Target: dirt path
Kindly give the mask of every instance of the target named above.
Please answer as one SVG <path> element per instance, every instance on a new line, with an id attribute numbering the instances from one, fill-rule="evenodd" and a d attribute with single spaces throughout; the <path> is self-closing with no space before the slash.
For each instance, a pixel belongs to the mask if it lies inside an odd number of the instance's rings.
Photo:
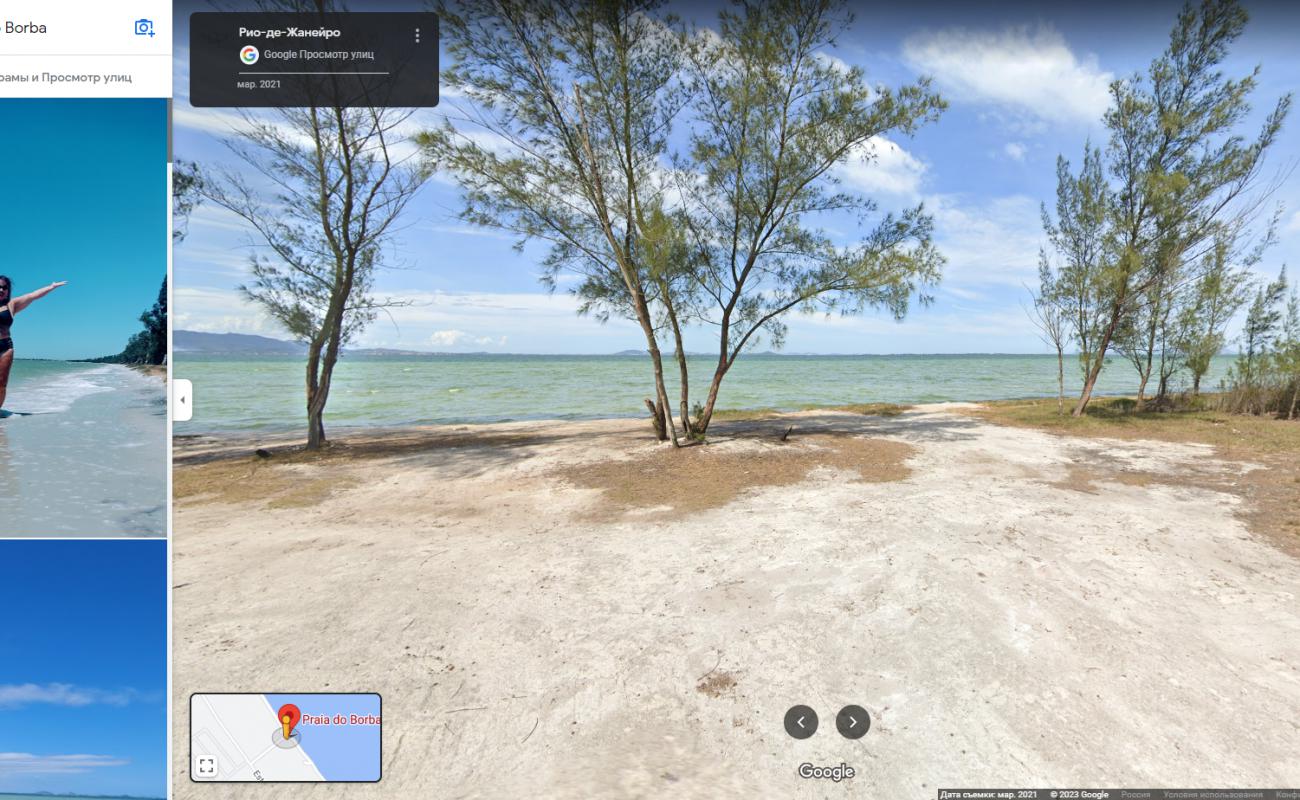
<path id="1" fill-rule="evenodd" d="M 1246 530 L 1234 495 L 1203 488 L 1124 479 L 1125 473 L 1238 472 L 1247 466 L 1213 461 L 1208 447 L 1124 441 L 1113 446 L 986 423 L 928 406 L 890 419 L 826 413 L 793 414 L 795 447 L 824 448 L 825 461 L 791 458 L 792 471 L 686 513 L 629 499 L 616 515 L 601 507 L 599 480 L 574 480 L 609 461 L 658 458 L 638 423 L 529 424 L 447 432 L 448 446 L 367 449 L 365 459 L 282 465 L 194 464 L 180 469 L 175 524 L 174 780 L 177 797 L 297 797 L 302 787 L 193 786 L 188 779 L 188 695 L 195 691 L 379 691 L 384 697 L 384 780 L 380 787 L 335 785 L 328 794 L 374 797 L 933 797 L 936 787 L 1020 785 L 1280 786 L 1300 784 L 1300 563 Z M 766 460 L 787 423 L 736 424 L 705 452 Z M 812 739 L 796 742 L 782 731 L 782 714 L 796 702 L 816 708 L 822 727 Z M 833 716 L 851 702 L 872 713 L 872 731 L 855 743 L 836 734 Z M 857 778 L 838 785 L 796 777 L 799 763 L 855 766 Z M 881 440 L 874 462 L 867 444 L 843 449 L 811 434 Z M 874 463 L 904 458 L 904 470 L 856 468 L 852 458 Z M 281 492 L 266 503 L 248 483 Z M 293 486 L 323 484 L 300 498 Z"/>

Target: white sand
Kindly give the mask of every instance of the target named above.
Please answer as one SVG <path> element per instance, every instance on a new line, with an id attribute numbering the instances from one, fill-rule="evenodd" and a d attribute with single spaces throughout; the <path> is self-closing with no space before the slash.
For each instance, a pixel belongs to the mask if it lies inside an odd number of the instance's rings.
<path id="1" fill-rule="evenodd" d="M 937 786 L 1300 786 L 1300 565 L 1234 519 L 1235 496 L 1199 489 L 1100 483 L 1095 495 L 1056 486 L 1072 460 L 1088 461 L 1108 443 L 1125 467 L 1173 472 L 1212 459 L 1208 446 L 1073 439 L 988 424 L 930 406 L 892 419 L 821 413 L 800 415 L 797 433 L 826 425 L 905 440 L 918 448 L 908 480 L 861 484 L 822 468 L 797 485 L 756 490 L 721 508 L 683 518 L 595 523 L 581 517 L 600 493 L 566 486 L 549 474 L 556 464 L 650 451 L 642 421 L 496 426 L 474 430 L 555 434 L 555 441 L 517 447 L 467 447 L 366 460 L 332 470 L 356 482 L 313 509 L 178 502 L 175 520 L 174 778 L 177 797 L 284 798 L 304 796 L 304 786 L 194 786 L 188 780 L 188 695 L 197 691 L 378 691 L 384 696 L 383 784 L 329 787 L 330 797 L 933 797 Z M 811 705 L 822 717 L 818 735 L 799 742 L 783 733 L 782 716 L 796 702 Z M 874 726 L 856 743 L 835 733 L 834 714 L 848 702 L 870 710 Z M 853 765 L 858 775 L 848 784 L 801 780 L 795 770 L 804 762 Z M 733 677 L 736 684 L 715 697 L 696 688 L 708 673 Z"/>

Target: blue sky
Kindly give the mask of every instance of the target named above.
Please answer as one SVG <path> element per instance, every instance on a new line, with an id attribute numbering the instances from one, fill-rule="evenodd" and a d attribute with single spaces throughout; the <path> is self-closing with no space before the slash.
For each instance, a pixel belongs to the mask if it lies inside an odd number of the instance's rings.
<path id="1" fill-rule="evenodd" d="M 858 317 L 791 316 L 786 353 L 1047 352 L 1023 313 L 1024 284 L 1035 282 L 1038 247 L 1043 243 L 1038 205 L 1054 197 L 1056 155 L 1078 161 L 1086 139 L 1105 143 L 1101 123 L 1109 80 L 1144 69 L 1164 47 L 1180 3 L 1091 3 L 1057 8 L 1039 4 L 914 3 L 853 5 L 857 21 L 825 55 L 863 67 L 870 82 L 898 86 L 928 74 L 951 105 L 942 119 L 911 138 L 890 137 L 876 144 L 874 162 L 856 160 L 838 172 L 845 188 L 874 197 L 884 210 L 924 203 L 935 216 L 937 245 L 949 260 L 933 306 L 915 309 L 902 324 L 874 311 Z M 447 176 L 437 176 L 413 203 L 394 251 L 403 268 L 383 274 L 376 291 L 415 300 L 413 307 L 395 310 L 395 322 L 381 318 L 362 336 L 360 345 L 424 350 L 547 353 L 604 353 L 645 346 L 637 327 L 622 320 L 603 325 L 575 316 L 576 301 L 561 290 L 550 296 L 536 282 L 542 246 L 513 251 L 511 238 L 457 221 L 458 193 Z M 203 206 L 191 222 L 189 239 L 175 252 L 175 326 L 203 331 L 253 333 L 286 338 L 273 322 L 238 298 L 232 289 L 245 279 L 250 235 L 233 215 Z M 1263 66 L 1250 133 L 1281 94 L 1300 86 L 1300 57 L 1285 33 L 1296 30 L 1300 13 L 1283 3 L 1246 3 L 1253 20 L 1233 51 L 1227 70 L 1235 76 Z M 236 164 L 219 140 L 241 122 L 234 110 L 189 107 L 187 11 L 208 9 L 207 4 L 182 4 L 176 17 L 176 156 L 209 164 Z M 1273 198 L 1286 206 L 1279 242 L 1259 269 L 1272 278 L 1283 263 L 1300 264 L 1300 174 L 1293 173 Z M 1269 162 L 1270 170 L 1300 161 L 1299 119 L 1294 112 Z M 714 23 L 717 4 L 674 4 L 669 8 L 701 24 Z M 687 349 L 714 351 L 710 330 L 687 330 Z M 455 100 L 445 99 L 443 108 L 419 112 L 415 122 L 433 126 Z M 364 10 L 406 10 L 412 4 L 365 3 Z"/>
<path id="2" fill-rule="evenodd" d="M 0 540 L 0 605 L 6 618 L 0 630 L 0 792 L 42 792 L 163 797 L 166 791 L 166 542 L 142 540 Z"/>
<path id="3" fill-rule="evenodd" d="M 5 242 L 0 257 L 0 273 L 11 276 L 18 295 L 63 279 L 70 283 L 20 313 L 11 333 L 19 358 L 87 358 L 120 353 L 131 335 L 142 328 L 137 317 L 155 302 L 165 272 L 168 241 L 166 179 L 167 112 L 164 99 L 66 100 L 0 99 L 0 153 L 6 154 L 0 176 L 0 214 Z"/>

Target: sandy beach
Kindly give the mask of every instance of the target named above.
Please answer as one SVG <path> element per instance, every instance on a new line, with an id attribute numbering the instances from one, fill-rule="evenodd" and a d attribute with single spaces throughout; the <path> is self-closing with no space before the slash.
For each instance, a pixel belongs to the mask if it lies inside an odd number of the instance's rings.
<path id="1" fill-rule="evenodd" d="M 265 437 L 177 437 L 175 453 L 173 776 L 176 797 L 297 797 L 300 786 L 195 786 L 189 780 L 187 699 L 192 692 L 353 691 L 383 694 L 383 783 L 332 787 L 331 797 L 932 797 L 939 787 L 1076 785 L 1167 786 L 1300 785 L 1300 562 L 1273 533 L 1253 527 L 1246 478 L 1269 465 L 1222 459 L 1210 445 L 1069 437 L 982 421 L 958 403 L 917 407 L 892 417 L 815 411 L 717 424 L 709 444 L 677 453 L 650 440 L 644 420 L 431 427 L 339 435 L 328 454 L 309 458 Z M 794 703 L 812 706 L 822 718 L 817 736 L 798 742 L 785 734 L 781 718 Z M 856 742 L 838 736 L 833 717 L 846 704 L 860 704 L 872 714 L 871 732 Z M 852 765 L 858 774 L 846 784 L 800 779 L 795 770 L 803 763 Z"/>
<path id="2" fill-rule="evenodd" d="M 18 361 L 4 412 L 0 414 L 0 495 L 4 505 L 0 536 L 67 537 L 119 537 L 164 536 L 167 528 L 167 428 L 165 383 L 121 365 L 50 361 Z"/>

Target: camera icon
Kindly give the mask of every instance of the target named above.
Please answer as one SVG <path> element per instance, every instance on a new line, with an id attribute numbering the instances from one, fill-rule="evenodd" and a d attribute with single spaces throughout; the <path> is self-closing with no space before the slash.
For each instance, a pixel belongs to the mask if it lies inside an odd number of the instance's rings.
<path id="1" fill-rule="evenodd" d="M 155 34 L 153 21 L 149 19 L 141 19 L 134 21 L 134 33 L 138 36 L 146 36 L 153 37 Z"/>

